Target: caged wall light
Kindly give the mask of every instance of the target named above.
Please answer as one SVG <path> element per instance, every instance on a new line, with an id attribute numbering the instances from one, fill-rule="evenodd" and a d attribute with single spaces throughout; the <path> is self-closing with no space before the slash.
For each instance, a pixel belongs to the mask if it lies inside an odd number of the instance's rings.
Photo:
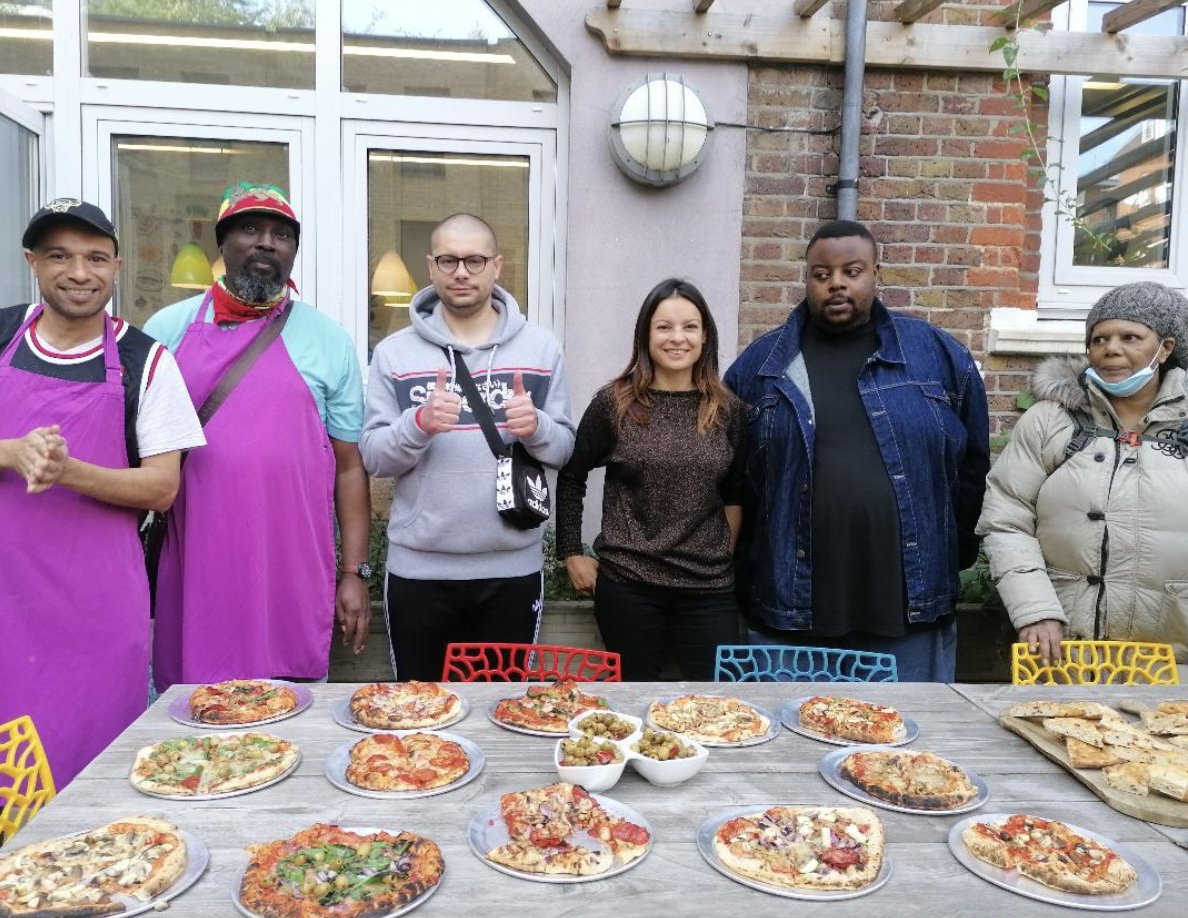
<path id="1" fill-rule="evenodd" d="M 656 187 L 670 186 L 684 180 L 698 168 L 708 152 L 708 138 L 714 124 L 698 94 L 680 75 L 654 72 L 624 91 L 615 104 L 610 127 L 610 142 L 615 162 L 626 175 L 637 182 Z"/>

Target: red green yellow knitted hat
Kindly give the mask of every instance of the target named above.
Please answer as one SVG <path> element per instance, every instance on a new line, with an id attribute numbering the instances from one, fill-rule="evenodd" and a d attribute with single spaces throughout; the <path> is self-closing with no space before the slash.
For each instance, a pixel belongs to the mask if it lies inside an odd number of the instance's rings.
<path id="1" fill-rule="evenodd" d="M 290 222 L 299 238 L 300 224 L 285 194 L 279 187 L 273 185 L 242 182 L 226 189 L 219 210 L 215 228 L 217 245 L 222 245 L 231 219 L 245 213 L 263 213 L 283 218 Z"/>

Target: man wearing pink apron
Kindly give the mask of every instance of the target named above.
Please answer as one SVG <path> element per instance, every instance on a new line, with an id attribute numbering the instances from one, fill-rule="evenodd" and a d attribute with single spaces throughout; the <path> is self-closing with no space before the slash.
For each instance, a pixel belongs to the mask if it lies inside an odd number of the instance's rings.
<path id="1" fill-rule="evenodd" d="M 261 353 L 205 425 L 208 447 L 187 457 L 161 555 L 156 584 L 153 665 L 157 687 L 238 678 L 286 677 L 316 680 L 326 676 L 335 614 L 346 642 L 362 651 L 371 613 L 366 581 L 370 515 L 368 485 L 357 447 L 362 417 L 361 377 L 352 341 L 336 322 L 290 296 L 290 276 L 299 243 L 300 224 L 282 192 L 271 186 L 241 184 L 227 191 L 215 229 L 227 272 L 207 294 L 170 306 L 149 320 L 145 330 L 173 349 L 195 405 L 202 406 L 230 368 L 271 323 L 284 319 L 283 331 Z M 342 537 L 342 571 L 336 586 L 335 511 Z"/>
<path id="2" fill-rule="evenodd" d="M 100 209 L 76 199 L 57 199 L 35 214 L 24 235 L 25 258 L 36 273 L 42 303 L 0 309 L 0 555 L 0 632 L 4 638 L 0 669 L 0 723 L 28 713 L 42 738 L 56 785 L 61 788 L 146 708 L 149 626 L 148 587 L 137 531 L 138 509 L 167 510 L 178 488 L 180 449 L 203 444 L 201 428 L 172 358 L 161 346 L 105 311 L 120 262 L 114 228 Z"/>

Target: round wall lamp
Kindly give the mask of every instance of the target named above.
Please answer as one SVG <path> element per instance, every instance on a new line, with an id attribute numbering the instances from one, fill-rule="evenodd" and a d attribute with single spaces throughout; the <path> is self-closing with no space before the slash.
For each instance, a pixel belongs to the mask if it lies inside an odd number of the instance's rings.
<path id="1" fill-rule="evenodd" d="M 708 136 L 714 124 L 698 94 L 680 75 L 654 72 L 630 87 L 620 95 L 612 112 L 610 139 L 613 157 L 619 168 L 630 178 L 643 184 L 660 187 L 676 184 L 691 175 L 700 165 L 708 151 Z"/>

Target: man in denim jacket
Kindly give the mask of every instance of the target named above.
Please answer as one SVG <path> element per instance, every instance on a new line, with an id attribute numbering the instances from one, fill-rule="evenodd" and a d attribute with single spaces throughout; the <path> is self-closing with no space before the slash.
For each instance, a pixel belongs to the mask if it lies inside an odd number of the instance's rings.
<path id="1" fill-rule="evenodd" d="M 753 643 L 827 646 L 895 654 L 900 681 L 953 681 L 955 673 L 958 572 L 977 558 L 975 533 L 989 465 L 987 402 L 980 374 L 969 352 L 949 335 L 916 318 L 891 313 L 877 298 L 878 246 L 870 232 L 857 222 L 835 221 L 821 227 L 807 245 L 807 296 L 782 325 L 750 344 L 728 371 L 724 380 L 748 406 L 749 436 L 744 522 L 737 558 L 739 591 Z"/>

